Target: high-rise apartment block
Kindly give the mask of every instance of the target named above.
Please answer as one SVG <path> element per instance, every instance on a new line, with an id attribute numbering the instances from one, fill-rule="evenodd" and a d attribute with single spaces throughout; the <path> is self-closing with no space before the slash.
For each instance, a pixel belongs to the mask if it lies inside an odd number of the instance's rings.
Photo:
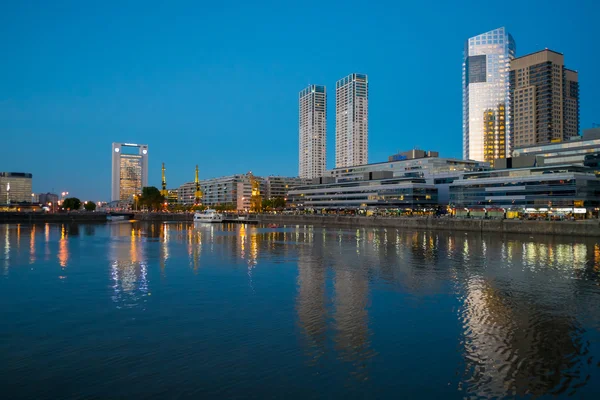
<path id="1" fill-rule="evenodd" d="M 511 116 L 511 112 L 509 100 L 509 81 L 510 63 L 515 55 L 516 45 L 511 35 L 502 27 L 468 39 L 465 44 L 463 66 L 463 158 L 468 159 L 493 163 L 493 159 L 506 157 L 512 151 L 512 136 L 509 123 Z"/>
<path id="2" fill-rule="evenodd" d="M 111 201 L 133 201 L 133 196 L 137 194 L 141 193 L 143 187 L 148 186 L 148 145 L 124 143 L 112 143 L 112 182 Z"/>
<path id="3" fill-rule="evenodd" d="M 367 75 L 353 73 L 336 82 L 336 154 L 335 167 L 339 168 L 367 164 L 368 162 L 368 80 Z"/>
<path id="4" fill-rule="evenodd" d="M 310 85 L 299 93 L 299 174 L 300 178 L 310 179 L 319 177 L 323 175 L 326 169 L 326 90 L 325 86 L 315 85 Z"/>
<path id="5" fill-rule="evenodd" d="M 511 63 L 510 78 L 512 118 L 511 124 L 514 140 L 514 147 L 519 147 L 563 141 L 579 135 L 579 94 L 578 73 L 565 68 L 563 54 L 546 49 L 541 51 L 514 59 Z"/>

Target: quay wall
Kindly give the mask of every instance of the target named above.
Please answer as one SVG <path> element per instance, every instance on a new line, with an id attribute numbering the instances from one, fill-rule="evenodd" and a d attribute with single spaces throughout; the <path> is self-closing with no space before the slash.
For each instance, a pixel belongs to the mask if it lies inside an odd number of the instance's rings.
<path id="1" fill-rule="evenodd" d="M 560 235 L 600 237 L 600 220 L 572 221 L 540 221 L 465 219 L 453 218 L 403 217 L 374 217 L 299 215 L 259 215 L 259 221 L 265 224 L 272 223 L 288 225 L 300 225 L 353 227 L 384 227 L 402 229 L 443 230 L 452 231 L 461 231 L 493 233 L 508 233 L 536 235 Z"/>
<path id="2" fill-rule="evenodd" d="M 0 223 L 29 223 L 33 224 L 38 223 L 103 223 L 107 221 L 107 215 L 104 213 L 86 212 L 62 213 L 37 213 L 33 212 L 29 213 L 25 212 L 0 212 Z"/>
<path id="3" fill-rule="evenodd" d="M 193 213 L 143 213 L 139 212 L 135 213 L 133 219 L 141 221 L 183 221 L 193 222 Z"/>

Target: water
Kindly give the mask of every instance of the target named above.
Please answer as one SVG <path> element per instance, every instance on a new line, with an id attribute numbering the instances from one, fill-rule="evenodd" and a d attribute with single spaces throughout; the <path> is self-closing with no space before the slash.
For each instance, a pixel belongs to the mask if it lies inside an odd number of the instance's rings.
<path id="1" fill-rule="evenodd" d="M 106 225 L 0 225 L 0 386 L 5 399 L 148 398 L 447 398 L 551 398 L 557 397 L 594 398 L 600 393 L 600 243 L 592 238 L 505 236 L 438 232 L 404 232 L 391 229 L 326 229 L 298 226 L 273 229 L 250 226 L 121 223 Z"/>

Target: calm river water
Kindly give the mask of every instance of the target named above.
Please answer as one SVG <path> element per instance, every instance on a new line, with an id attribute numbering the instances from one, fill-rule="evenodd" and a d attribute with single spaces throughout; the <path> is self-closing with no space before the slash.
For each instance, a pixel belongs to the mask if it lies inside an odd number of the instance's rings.
<path id="1" fill-rule="evenodd" d="M 596 397 L 600 392 L 600 242 L 592 238 L 503 236 L 439 232 L 411 232 L 388 229 L 327 229 L 299 226 L 275 228 L 235 225 L 148 224 L 130 222 L 104 225 L 0 225 L 0 387 L 5 399 L 262 398 L 481 398 Z"/>

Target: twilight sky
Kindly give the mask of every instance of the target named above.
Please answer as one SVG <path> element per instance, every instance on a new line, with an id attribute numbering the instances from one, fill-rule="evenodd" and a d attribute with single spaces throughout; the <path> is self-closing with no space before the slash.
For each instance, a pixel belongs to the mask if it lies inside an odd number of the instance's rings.
<path id="1" fill-rule="evenodd" d="M 160 164 L 165 161 L 169 188 L 194 179 L 194 166 L 199 163 L 201 179 L 251 171 L 258 175 L 297 175 L 298 117 L 298 92 L 309 84 L 325 84 L 328 91 L 328 168 L 333 168 L 335 127 L 335 80 L 353 72 L 369 74 L 369 162 L 383 161 L 393 152 L 416 147 L 440 151 L 440 156 L 461 157 L 462 133 L 461 63 L 465 39 L 504 25 L 515 38 L 518 56 L 546 48 L 564 53 L 567 67 L 579 71 L 582 130 L 600 122 L 600 5 L 595 1 L 525 1 L 483 2 L 320 1 L 279 1 L 161 2 L 155 1 L 58 2 L 7 1 L 0 3 L 0 171 L 32 172 L 34 192 L 67 191 L 81 199 L 108 200 L 110 196 L 110 162 L 112 141 L 149 144 L 150 185 L 160 186 Z"/>

